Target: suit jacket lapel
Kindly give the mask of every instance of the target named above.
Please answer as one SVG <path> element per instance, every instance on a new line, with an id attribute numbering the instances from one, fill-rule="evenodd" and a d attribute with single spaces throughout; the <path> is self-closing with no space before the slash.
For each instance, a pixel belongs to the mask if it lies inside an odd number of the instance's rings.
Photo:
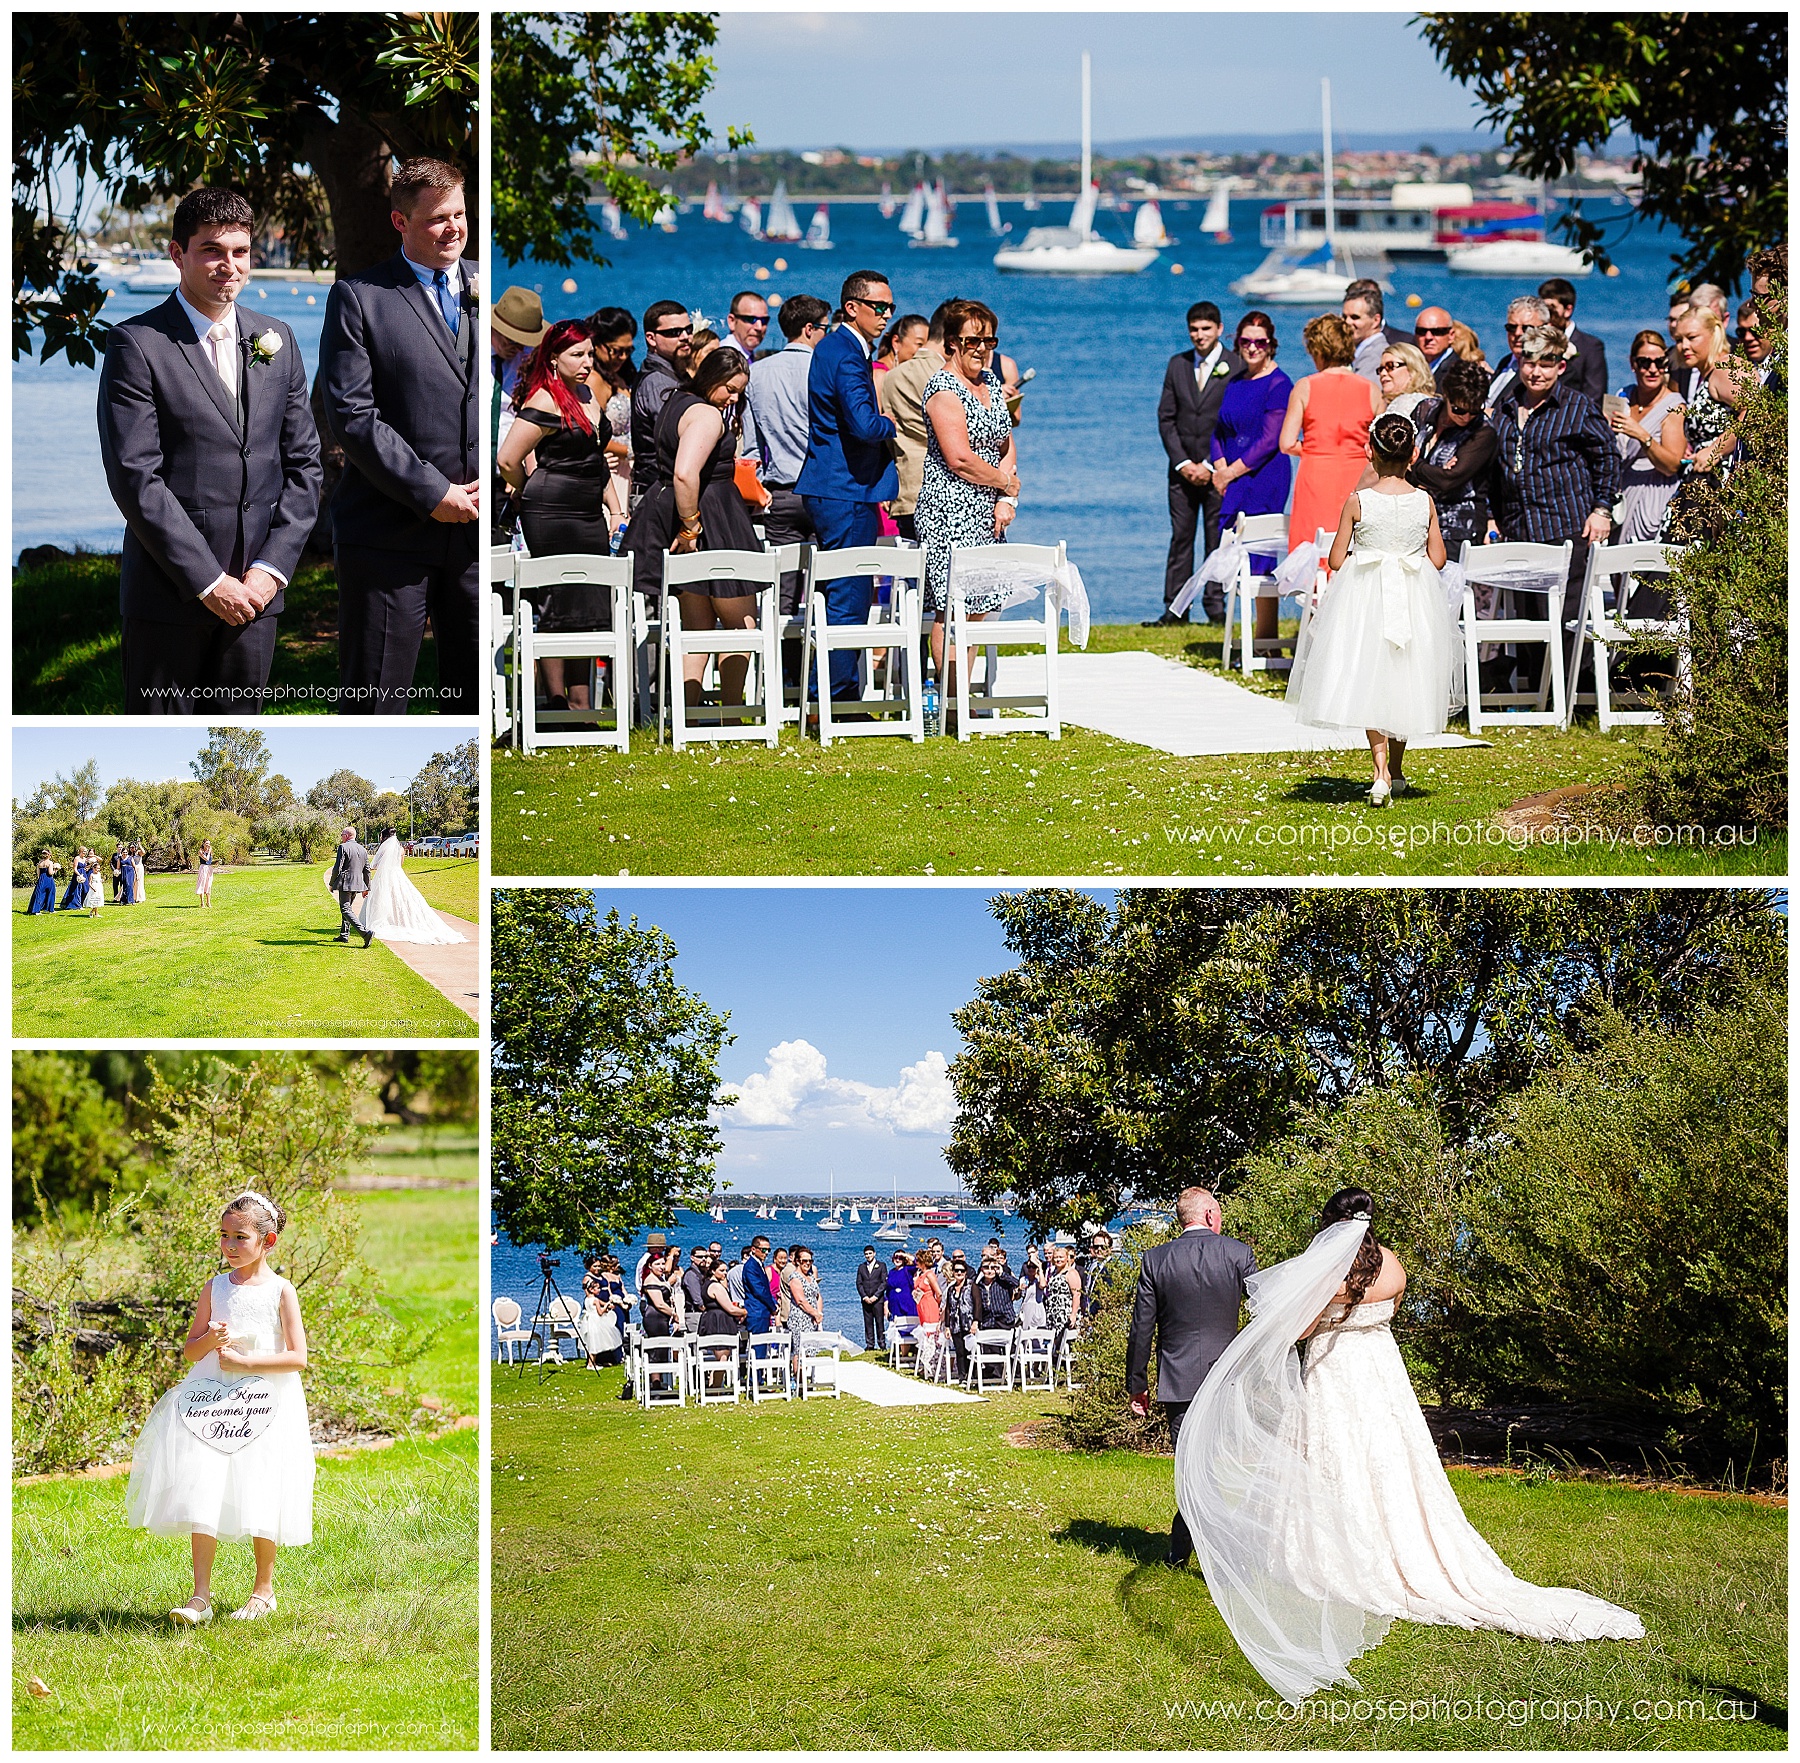
<path id="1" fill-rule="evenodd" d="M 235 432 L 239 426 L 239 415 L 202 342 L 196 335 L 186 313 L 174 296 L 170 296 L 163 309 L 169 320 L 165 333 L 176 346 L 194 371 L 210 398 Z"/>
<path id="2" fill-rule="evenodd" d="M 397 254 L 398 269 L 403 278 L 400 290 L 448 361 L 461 377 L 466 377 L 456 344 L 458 339 L 452 336 L 433 297 L 426 293 L 403 254 Z"/>
<path id="3" fill-rule="evenodd" d="M 243 433 L 246 439 L 253 433 L 254 423 L 262 401 L 261 394 L 260 374 L 253 371 L 252 340 L 248 329 L 242 322 L 240 314 L 239 335 L 239 369 L 243 391 Z M 264 363 L 262 373 L 268 372 L 268 366 Z"/>

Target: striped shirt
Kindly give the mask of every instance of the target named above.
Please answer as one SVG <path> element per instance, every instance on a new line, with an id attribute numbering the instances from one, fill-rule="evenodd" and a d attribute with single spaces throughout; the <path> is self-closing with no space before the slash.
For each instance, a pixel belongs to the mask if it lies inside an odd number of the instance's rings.
<path id="1" fill-rule="evenodd" d="M 1620 465 L 1615 436 L 1594 401 L 1558 382 L 1522 425 L 1519 418 L 1519 384 L 1509 385 L 1494 407 L 1491 421 L 1496 441 L 1493 484 L 1494 518 L 1506 540 L 1557 544 L 1580 536 L 1587 519 L 1596 511 L 1609 512 L 1620 491 Z"/>

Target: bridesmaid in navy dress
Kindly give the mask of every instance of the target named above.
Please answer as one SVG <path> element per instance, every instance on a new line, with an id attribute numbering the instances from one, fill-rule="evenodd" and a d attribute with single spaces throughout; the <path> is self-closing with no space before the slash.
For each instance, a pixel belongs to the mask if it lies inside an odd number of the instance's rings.
<path id="1" fill-rule="evenodd" d="M 60 904 L 62 910 L 68 910 L 81 904 L 86 890 L 86 854 L 84 849 L 78 848 L 70 880 Z"/>
<path id="2" fill-rule="evenodd" d="M 1292 467 L 1279 447 L 1280 430 L 1293 387 L 1291 379 L 1275 365 L 1278 346 L 1273 320 L 1261 311 L 1250 311 L 1239 321 L 1233 346 L 1245 362 L 1247 373 L 1227 386 L 1216 421 L 1211 446 L 1212 484 L 1223 492 L 1220 520 L 1221 533 L 1229 532 L 1239 513 L 1253 515 L 1282 512 L 1287 505 Z M 1253 554 L 1250 565 L 1256 573 L 1270 574 L 1277 565 L 1277 554 Z M 1258 615 L 1276 612 L 1275 601 L 1258 602 Z"/>
<path id="3" fill-rule="evenodd" d="M 29 915 L 55 911 L 57 906 L 54 876 L 56 866 L 49 852 L 44 850 L 38 859 L 37 876 L 27 910 Z"/>

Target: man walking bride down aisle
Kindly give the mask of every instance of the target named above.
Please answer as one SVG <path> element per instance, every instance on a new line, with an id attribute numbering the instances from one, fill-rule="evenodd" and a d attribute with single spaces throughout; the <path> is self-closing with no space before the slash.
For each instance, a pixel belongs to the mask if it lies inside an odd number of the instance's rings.
<path id="1" fill-rule="evenodd" d="M 386 829 L 372 861 L 365 847 L 357 842 L 354 827 L 345 827 L 336 856 L 325 877 L 326 887 L 339 897 L 343 923 L 336 941 L 348 942 L 351 933 L 361 935 L 366 948 L 375 937 L 389 944 L 441 945 L 466 943 L 468 939 L 432 908 L 404 872 L 404 851 L 393 828 Z"/>

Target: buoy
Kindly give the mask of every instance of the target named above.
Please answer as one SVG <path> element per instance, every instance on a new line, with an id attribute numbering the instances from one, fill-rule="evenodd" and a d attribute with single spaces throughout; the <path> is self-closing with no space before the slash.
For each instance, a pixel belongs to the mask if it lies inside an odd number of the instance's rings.
<path id="1" fill-rule="evenodd" d="M 1422 297 L 1417 294 L 1411 294 L 1406 297 L 1405 305 L 1409 308 L 1417 308 L 1423 305 Z"/>
<path id="2" fill-rule="evenodd" d="M 290 286 L 290 295 L 295 295 L 296 297 L 299 293 L 299 288 L 296 286 Z"/>
<path id="3" fill-rule="evenodd" d="M 259 299 L 266 299 L 267 295 L 266 289 L 258 288 L 257 292 Z"/>
<path id="4" fill-rule="evenodd" d="M 577 292 L 578 285 L 575 278 L 565 278 L 561 285 L 563 294 L 573 294 Z"/>
<path id="5" fill-rule="evenodd" d="M 1607 265 L 1605 273 L 1608 277 L 1615 277 L 1619 276 L 1621 272 L 1619 267 L 1616 263 Z"/>
<path id="6" fill-rule="evenodd" d="M 306 298 L 306 303 L 309 305 L 316 305 L 317 301 L 316 296 L 309 294 Z"/>
<path id="7" fill-rule="evenodd" d="M 765 281 L 770 279 L 770 272 L 768 268 L 763 266 L 758 266 L 754 272 L 754 279 L 761 281 Z"/>
<path id="8" fill-rule="evenodd" d="M 783 272 L 787 270 L 788 264 L 785 258 L 778 257 L 774 261 L 774 270 Z"/>
<path id="9" fill-rule="evenodd" d="M 779 309 L 783 301 L 783 297 L 777 293 L 768 297 L 767 303 L 772 311 Z"/>
<path id="10" fill-rule="evenodd" d="M 1178 276 L 1184 274 L 1184 267 L 1179 263 L 1175 263 L 1170 265 L 1170 274 Z"/>

